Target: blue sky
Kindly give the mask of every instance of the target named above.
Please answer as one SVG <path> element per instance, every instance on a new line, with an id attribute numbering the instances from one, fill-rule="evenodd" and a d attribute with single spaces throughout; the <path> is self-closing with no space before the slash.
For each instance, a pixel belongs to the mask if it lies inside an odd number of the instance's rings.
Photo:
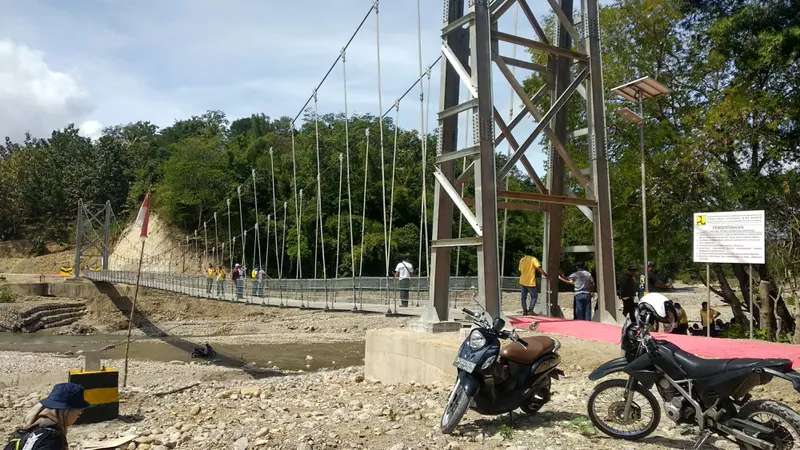
<path id="1" fill-rule="evenodd" d="M 211 109 L 222 110 L 232 119 L 260 112 L 273 117 L 296 115 L 371 5 L 371 0 L 297 0 L 290 2 L 243 0 L 227 2 L 203 0 L 139 1 L 103 0 L 0 0 L 0 135 L 19 139 L 27 131 L 40 136 L 74 121 L 86 135 L 96 136 L 102 127 L 146 119 L 160 126 Z M 382 0 L 380 6 L 381 76 L 384 110 L 418 77 L 417 5 L 415 0 Z M 347 52 L 349 112 L 378 113 L 375 15 L 371 16 Z M 441 0 L 422 0 L 422 60 L 425 67 L 440 54 Z M 343 111 L 342 71 L 339 65 L 318 93 L 320 113 Z M 400 124 L 405 127 L 419 129 L 419 97 L 417 89 L 401 105 Z M 508 113 L 510 98 L 508 84 L 495 69 L 495 101 L 504 115 Z M 438 100 L 439 66 L 432 72 L 430 129 L 434 128 Z M 540 21 L 548 10 L 546 1 L 529 2 Z M 512 8 L 501 22 L 501 29 L 512 31 L 515 13 Z M 528 155 L 537 168 L 541 167 L 542 151 L 533 148 Z M 519 33 L 534 37 L 523 15 L 519 16 Z M 534 122 L 527 118 L 519 131 L 532 130 Z M 501 53 L 511 56 L 511 46 L 502 46 Z M 519 48 L 517 58 L 526 58 Z"/>

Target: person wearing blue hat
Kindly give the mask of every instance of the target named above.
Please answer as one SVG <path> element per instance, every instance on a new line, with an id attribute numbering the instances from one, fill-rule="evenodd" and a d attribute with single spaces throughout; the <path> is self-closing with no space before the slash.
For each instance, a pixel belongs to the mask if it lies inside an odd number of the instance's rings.
<path id="1" fill-rule="evenodd" d="M 67 429 L 75 423 L 83 410 L 91 405 L 84 399 L 84 388 L 80 385 L 69 383 L 61 383 L 54 386 L 50 394 L 28 413 L 25 419 L 25 425 L 14 434 L 4 450 L 68 450 Z"/>
<path id="2" fill-rule="evenodd" d="M 649 292 L 669 291 L 673 288 L 672 284 L 668 284 L 663 282 L 655 272 L 656 264 L 652 261 L 648 261 L 647 266 L 647 288 L 649 288 Z"/>

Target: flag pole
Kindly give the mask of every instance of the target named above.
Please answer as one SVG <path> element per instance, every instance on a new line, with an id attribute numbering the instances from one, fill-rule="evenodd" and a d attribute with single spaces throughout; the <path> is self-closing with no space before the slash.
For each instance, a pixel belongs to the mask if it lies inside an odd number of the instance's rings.
<path id="1" fill-rule="evenodd" d="M 142 244 L 140 254 L 140 258 L 138 266 L 137 277 L 133 301 L 132 303 L 128 326 L 126 344 L 124 362 L 123 387 L 127 387 L 128 366 L 129 356 L 129 350 L 130 346 L 132 325 L 136 306 L 140 281 L 142 263 L 145 243 L 145 239 L 142 239 Z"/>
<path id="2" fill-rule="evenodd" d="M 136 219 L 136 223 L 141 229 L 140 237 L 142 241 L 138 266 L 136 282 L 134 296 L 131 308 L 127 332 L 124 362 L 123 387 L 127 387 L 128 367 L 132 325 L 136 308 L 136 304 L 140 282 L 143 257 L 144 253 L 145 244 L 148 232 L 149 212 L 150 212 L 149 199 L 149 191 L 145 197 Z"/>

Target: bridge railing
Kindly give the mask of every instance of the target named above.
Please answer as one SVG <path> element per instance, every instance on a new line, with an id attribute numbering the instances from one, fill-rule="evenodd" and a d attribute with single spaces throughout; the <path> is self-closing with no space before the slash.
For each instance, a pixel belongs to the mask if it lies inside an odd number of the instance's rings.
<path id="1" fill-rule="evenodd" d="M 413 278 L 403 287 L 395 278 L 375 277 L 316 279 L 279 279 L 269 278 L 261 281 L 250 278 L 239 280 L 218 280 L 196 275 L 175 274 L 163 272 L 142 272 L 140 282 L 141 286 L 190 296 L 235 302 L 252 303 L 279 304 L 290 300 L 304 303 L 323 303 L 341 308 L 345 305 L 400 305 L 402 291 L 408 291 L 409 306 L 426 306 L 428 302 L 429 278 Z M 462 277 L 450 277 L 450 297 L 452 307 L 457 308 L 471 303 L 471 296 L 478 283 L 477 277 Z M 132 271 L 85 271 L 81 272 L 84 278 L 100 281 L 134 285 L 138 274 Z M 517 292 L 519 288 L 518 277 L 501 277 L 501 288 L 503 292 Z"/>

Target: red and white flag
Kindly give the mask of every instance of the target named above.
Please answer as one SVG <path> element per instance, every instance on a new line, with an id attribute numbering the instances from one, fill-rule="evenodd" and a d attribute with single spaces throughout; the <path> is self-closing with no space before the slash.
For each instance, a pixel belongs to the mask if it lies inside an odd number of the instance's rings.
<path id="1" fill-rule="evenodd" d="M 136 225 L 141 229 L 140 237 L 144 239 L 147 237 L 148 229 L 148 225 L 150 212 L 149 201 L 149 192 L 145 198 L 141 207 L 138 213 L 136 221 Z"/>

